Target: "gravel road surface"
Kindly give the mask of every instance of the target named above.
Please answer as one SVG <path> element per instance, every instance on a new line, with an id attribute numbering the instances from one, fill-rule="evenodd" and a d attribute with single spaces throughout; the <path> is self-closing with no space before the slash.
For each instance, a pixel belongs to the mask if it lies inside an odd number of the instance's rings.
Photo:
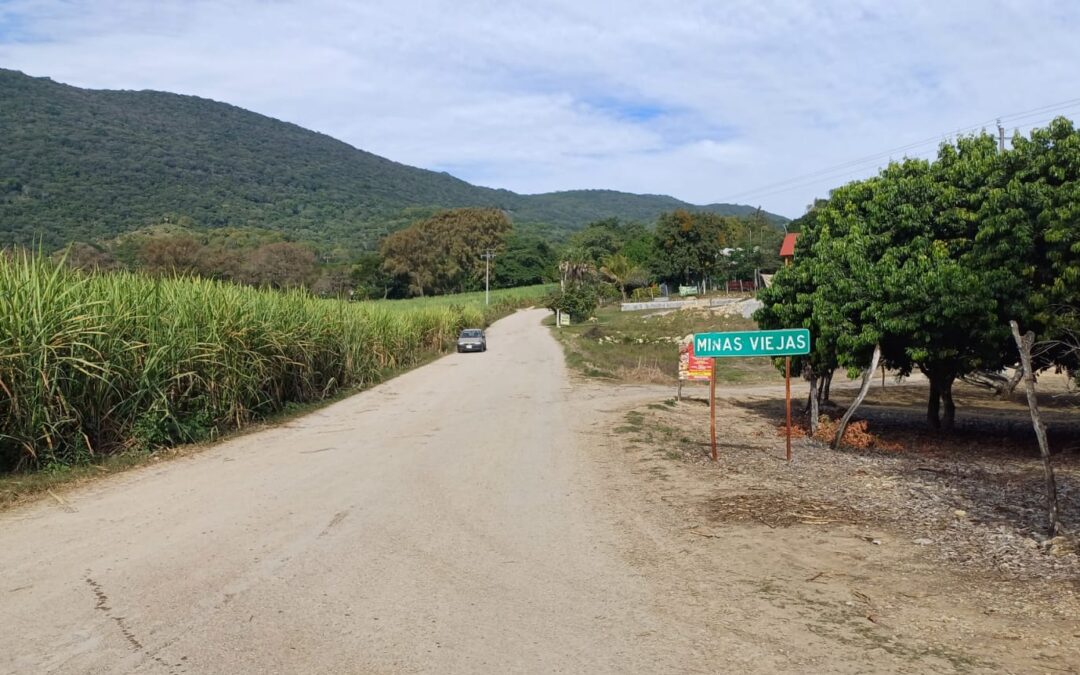
<path id="1" fill-rule="evenodd" d="M 545 312 L 534 310 L 515 314 L 490 328 L 488 353 L 454 354 L 301 419 L 229 441 L 195 455 L 143 468 L 64 494 L 65 505 L 48 499 L 0 515 L 0 673 L 45 673 L 656 672 L 685 666 L 684 640 L 660 610 L 665 602 L 619 550 L 620 529 L 598 513 L 590 464 L 573 430 L 572 393 L 560 348 L 539 322 Z"/>

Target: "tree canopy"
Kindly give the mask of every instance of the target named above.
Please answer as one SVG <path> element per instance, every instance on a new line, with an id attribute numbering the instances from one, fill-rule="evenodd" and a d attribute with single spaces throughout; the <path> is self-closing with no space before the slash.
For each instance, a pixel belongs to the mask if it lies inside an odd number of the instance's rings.
<path id="1" fill-rule="evenodd" d="M 1058 119 L 1047 129 L 1033 131 L 1030 140 L 1017 136 L 1010 151 L 998 152 L 996 139 L 985 133 L 942 145 L 934 161 L 912 160 L 891 163 L 875 177 L 842 186 L 797 223 L 802 232 L 796 246 L 794 264 L 779 270 L 770 287 L 759 294 L 765 306 L 755 316 L 762 328 L 807 327 L 816 338 L 812 354 L 800 361 L 822 376 L 836 367 L 865 368 L 876 345 L 880 346 L 884 365 L 904 375 L 918 370 L 929 378 L 928 423 L 951 428 L 955 412 L 951 388 L 956 379 L 976 371 L 998 371 L 1018 361 L 1008 322 L 1013 319 L 1049 338 L 1071 328 L 1079 302 L 1080 255 L 1077 180 L 1080 169 L 1080 135 L 1067 120 Z M 1049 351 L 1045 362 L 1076 369 L 1063 353 Z"/>
<path id="2" fill-rule="evenodd" d="M 722 276 L 722 251 L 734 241 L 737 220 L 710 213 L 694 213 L 683 209 L 663 214 L 657 221 L 654 247 L 653 270 L 659 278 L 679 282 L 698 282 L 715 275 Z"/>
<path id="3" fill-rule="evenodd" d="M 505 213 L 494 209 L 467 208 L 443 211 L 388 236 L 382 244 L 383 269 L 391 275 L 407 278 L 410 293 L 417 296 L 473 290 L 482 287 L 485 265 L 482 255 L 489 251 L 501 251 L 512 226 Z"/>

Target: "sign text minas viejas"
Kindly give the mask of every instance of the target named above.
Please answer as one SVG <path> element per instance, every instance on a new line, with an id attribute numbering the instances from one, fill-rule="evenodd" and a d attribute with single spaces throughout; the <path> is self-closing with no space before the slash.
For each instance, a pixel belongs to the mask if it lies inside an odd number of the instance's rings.
<path id="1" fill-rule="evenodd" d="M 753 353 L 790 352 L 805 352 L 809 349 L 808 336 L 802 333 L 788 335 L 736 336 L 697 337 L 695 344 L 695 352 L 741 352 L 746 350 L 744 340 L 749 343 L 749 351 Z"/>

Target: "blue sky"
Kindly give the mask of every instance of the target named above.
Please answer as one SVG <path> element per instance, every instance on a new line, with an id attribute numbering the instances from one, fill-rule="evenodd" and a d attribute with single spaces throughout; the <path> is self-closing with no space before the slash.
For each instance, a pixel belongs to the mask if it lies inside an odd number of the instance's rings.
<path id="1" fill-rule="evenodd" d="M 311 128 L 397 161 L 452 173 L 470 182 L 528 193 L 562 189 L 601 188 L 668 194 L 693 202 L 738 201 L 794 217 L 834 186 L 872 173 L 891 157 L 931 155 L 938 143 L 962 130 L 992 126 L 999 116 L 1009 131 L 1043 124 L 1057 113 L 1080 118 L 1080 2 L 1032 0 L 931 2 L 573 1 L 356 2 L 349 0 L 154 0 L 0 0 L 0 66 L 84 87 L 163 90 L 214 98 Z"/>

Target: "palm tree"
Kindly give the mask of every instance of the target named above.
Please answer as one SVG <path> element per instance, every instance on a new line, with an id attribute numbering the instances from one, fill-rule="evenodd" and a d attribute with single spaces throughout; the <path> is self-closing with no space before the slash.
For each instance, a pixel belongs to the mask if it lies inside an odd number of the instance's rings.
<path id="1" fill-rule="evenodd" d="M 619 288 L 623 301 L 627 299 L 627 287 L 633 285 L 639 285 L 645 281 L 647 275 L 644 269 L 634 263 L 624 255 L 618 254 L 613 254 L 604 258 L 602 266 L 600 270 L 602 274 L 613 282 Z"/>
<path id="2" fill-rule="evenodd" d="M 568 281 L 580 283 L 585 281 L 592 277 L 595 273 L 595 268 L 592 261 L 584 251 L 576 249 L 572 249 L 567 251 L 563 259 L 559 264 L 559 268 L 561 276 L 561 286 L 565 291 L 565 285 Z"/>

